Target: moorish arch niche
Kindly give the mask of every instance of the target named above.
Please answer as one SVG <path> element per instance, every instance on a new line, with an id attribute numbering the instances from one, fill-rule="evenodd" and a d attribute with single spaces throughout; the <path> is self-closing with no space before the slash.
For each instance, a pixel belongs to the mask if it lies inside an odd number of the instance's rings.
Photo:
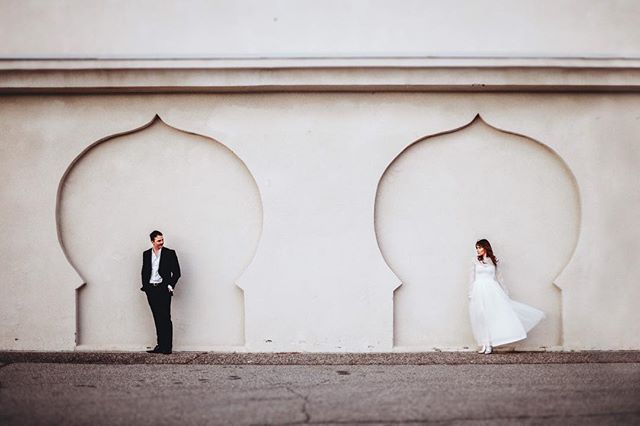
<path id="1" fill-rule="evenodd" d="M 511 297 L 544 310 L 548 317 L 530 332 L 528 339 L 513 346 L 519 349 L 550 348 L 562 346 L 562 314 L 561 291 L 553 282 L 569 262 L 577 243 L 580 222 L 579 193 L 574 176 L 562 159 L 550 148 L 530 138 L 491 127 L 479 116 L 462 128 L 420 139 L 408 147 L 388 166 L 379 183 L 375 211 L 375 226 L 379 245 L 386 261 L 403 283 L 394 294 L 394 346 L 398 348 L 435 349 L 463 349 L 476 347 L 468 320 L 468 290 L 476 240 L 482 238 L 490 240 L 499 259 Z"/>
<path id="2" fill-rule="evenodd" d="M 139 129 L 106 138 L 90 146 L 74 161 L 61 181 L 57 209 L 60 241 L 68 258 L 85 283 L 77 291 L 77 344 L 82 348 L 138 349 L 156 344 L 152 318 L 144 293 L 140 291 L 141 252 L 150 247 L 148 233 L 156 228 L 164 232 L 166 245 L 177 250 L 182 273 L 172 304 L 174 331 L 174 346 L 177 350 L 244 346 L 244 294 L 234 283 L 250 262 L 256 250 L 262 226 L 262 207 L 257 184 L 245 164 L 229 149 L 215 140 L 173 128 L 157 117 Z"/>

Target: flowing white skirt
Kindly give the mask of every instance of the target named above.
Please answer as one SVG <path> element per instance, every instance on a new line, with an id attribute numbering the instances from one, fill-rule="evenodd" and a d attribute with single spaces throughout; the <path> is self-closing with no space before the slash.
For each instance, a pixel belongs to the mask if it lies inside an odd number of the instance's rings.
<path id="1" fill-rule="evenodd" d="M 478 345 L 486 345 L 497 346 L 521 340 L 527 337 L 527 333 L 545 317 L 544 312 L 528 305 L 512 300 L 507 296 L 498 282 L 490 279 L 475 280 L 472 287 L 469 305 L 471 327 Z"/>

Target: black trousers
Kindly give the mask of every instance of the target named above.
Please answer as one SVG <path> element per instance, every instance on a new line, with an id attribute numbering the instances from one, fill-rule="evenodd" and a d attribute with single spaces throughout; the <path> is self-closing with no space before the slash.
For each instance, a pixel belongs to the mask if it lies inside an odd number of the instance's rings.
<path id="1" fill-rule="evenodd" d="M 152 312 L 156 329 L 157 341 L 157 345 L 161 351 L 172 351 L 172 325 L 170 309 L 172 296 L 169 291 L 166 285 L 161 283 L 157 287 L 151 286 L 146 290 L 147 299 Z"/>

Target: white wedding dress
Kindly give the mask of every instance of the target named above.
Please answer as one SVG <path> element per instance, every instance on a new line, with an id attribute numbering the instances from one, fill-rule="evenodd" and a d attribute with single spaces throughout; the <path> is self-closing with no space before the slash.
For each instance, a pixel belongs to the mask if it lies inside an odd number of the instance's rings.
<path id="1" fill-rule="evenodd" d="M 483 263 L 475 258 L 469 294 L 469 308 L 471 325 L 473 333 L 478 345 L 487 346 L 497 346 L 521 340 L 527 337 L 527 333 L 546 316 L 542 311 L 509 298 L 500 273 L 496 277 L 496 268 L 491 259 L 485 259 Z"/>

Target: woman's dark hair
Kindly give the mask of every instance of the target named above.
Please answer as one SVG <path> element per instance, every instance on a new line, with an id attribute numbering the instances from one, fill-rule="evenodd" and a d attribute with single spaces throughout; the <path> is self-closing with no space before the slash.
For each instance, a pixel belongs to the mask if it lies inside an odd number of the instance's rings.
<path id="1" fill-rule="evenodd" d="M 485 256 L 490 258 L 495 266 L 496 266 L 497 269 L 497 265 L 498 261 L 493 252 L 493 250 L 490 243 L 487 239 L 481 239 L 476 242 L 476 246 L 482 247 L 485 251 Z M 478 256 L 478 261 L 483 262 L 483 256 Z"/>
<path id="2" fill-rule="evenodd" d="M 154 241 L 157 236 L 163 236 L 163 235 L 160 231 L 156 230 L 155 230 L 150 233 L 150 240 L 153 241 Z"/>

